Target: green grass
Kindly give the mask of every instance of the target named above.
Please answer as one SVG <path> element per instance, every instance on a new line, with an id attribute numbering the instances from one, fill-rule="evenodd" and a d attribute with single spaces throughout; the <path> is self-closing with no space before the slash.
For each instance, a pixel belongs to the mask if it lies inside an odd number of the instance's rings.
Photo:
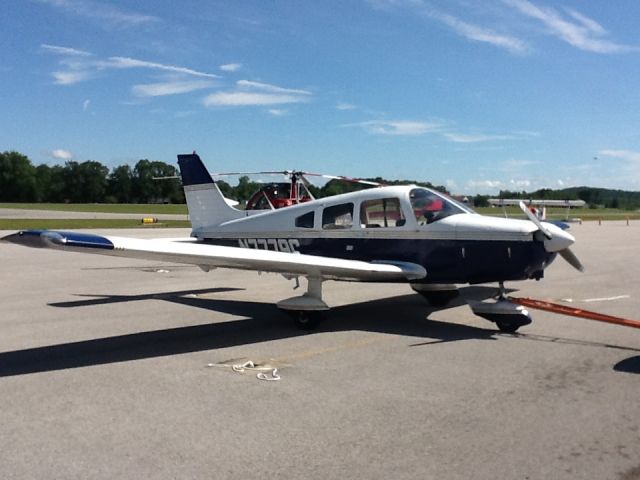
<path id="1" fill-rule="evenodd" d="M 140 220 L 132 219 L 0 219 L 0 230 L 17 230 L 40 229 L 95 229 L 142 228 L 146 229 L 153 228 L 191 228 L 190 221 L 177 221 L 169 220 L 154 224 L 143 225 Z"/>
<path id="2" fill-rule="evenodd" d="M 120 213 L 151 214 L 188 214 L 186 204 L 67 204 L 37 203 L 0 203 L 0 208 L 22 209 L 29 210 L 42 210 L 55 211 L 78 212 Z"/>
<path id="3" fill-rule="evenodd" d="M 188 214 L 186 205 L 182 204 L 59 204 L 37 203 L 0 203 L 0 208 L 78 212 L 123 213 L 147 215 L 170 214 Z M 0 219 L 0 229 L 46 228 L 129 228 L 139 226 L 139 220 L 101 219 L 56 220 L 52 219 L 37 220 L 32 219 Z M 640 211 L 631 211 L 615 209 L 599 209 L 578 208 L 570 210 L 570 218 L 580 218 L 585 221 L 610 220 L 636 220 L 640 219 Z M 495 216 L 504 216 L 503 208 L 484 207 L 475 209 L 478 213 Z M 548 218 L 554 220 L 561 220 L 565 218 L 566 210 L 558 207 L 547 211 Z M 525 218 L 518 206 L 506 207 L 507 215 L 511 218 Z M 189 222 L 170 222 L 166 221 L 161 225 L 174 227 L 189 226 Z M 41 225 L 51 225 L 46 227 Z"/>

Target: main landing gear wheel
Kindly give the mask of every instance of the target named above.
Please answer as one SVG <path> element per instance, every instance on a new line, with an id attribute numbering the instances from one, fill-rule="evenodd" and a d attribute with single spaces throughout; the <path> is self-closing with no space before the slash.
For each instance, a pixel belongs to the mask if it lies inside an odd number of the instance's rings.
<path id="1" fill-rule="evenodd" d="M 322 312 L 316 311 L 296 310 L 298 311 L 290 311 L 288 312 L 293 319 L 294 323 L 296 327 L 302 330 L 308 331 L 316 329 L 318 325 L 322 319 Z"/>
<path id="2" fill-rule="evenodd" d="M 295 326 L 303 330 L 314 330 L 323 317 L 322 312 L 329 310 L 328 306 L 322 299 L 322 279 L 313 277 L 308 278 L 308 285 L 307 292 L 300 296 L 294 297 L 278 302 L 277 307 L 285 311 L 293 318 Z"/>
<path id="3" fill-rule="evenodd" d="M 420 293 L 427 301 L 431 306 L 436 307 L 442 308 L 449 304 L 452 300 L 456 298 L 459 294 L 457 290 L 446 290 L 442 291 L 420 292 Z"/>
<path id="4" fill-rule="evenodd" d="M 418 293 L 433 307 L 442 308 L 449 304 L 454 299 L 459 296 L 459 292 L 455 285 L 443 284 L 430 284 L 412 283 L 411 288 Z"/>

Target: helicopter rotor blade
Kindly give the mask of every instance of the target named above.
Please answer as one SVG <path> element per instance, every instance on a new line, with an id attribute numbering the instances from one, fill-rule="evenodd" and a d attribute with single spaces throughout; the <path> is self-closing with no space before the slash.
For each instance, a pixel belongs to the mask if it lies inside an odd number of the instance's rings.
<path id="1" fill-rule="evenodd" d="M 324 174 L 315 173 L 307 172 L 298 172 L 306 176 L 316 176 L 331 179 L 339 180 L 348 182 L 352 183 L 356 183 L 373 186 L 383 186 L 382 183 L 361 179 L 344 176 L 340 176 Z"/>

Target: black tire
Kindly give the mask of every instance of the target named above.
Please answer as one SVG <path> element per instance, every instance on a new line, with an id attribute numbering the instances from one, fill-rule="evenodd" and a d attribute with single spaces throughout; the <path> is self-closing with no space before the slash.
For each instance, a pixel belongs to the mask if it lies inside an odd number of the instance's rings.
<path id="1" fill-rule="evenodd" d="M 441 308 L 447 306 L 452 300 L 456 298 L 459 294 L 458 290 L 444 290 L 440 291 L 419 292 L 427 301 L 431 306 Z"/>
<path id="2" fill-rule="evenodd" d="M 500 332 L 505 333 L 514 333 L 519 329 L 520 325 L 511 322 L 499 321 L 500 320 L 496 321 L 496 325 L 500 331 Z"/>
<path id="3" fill-rule="evenodd" d="M 294 323 L 296 327 L 302 330 L 308 331 L 316 329 L 318 325 L 322 318 L 321 312 L 317 311 L 310 311 L 301 310 L 297 311 L 292 311 L 290 312 L 293 317 Z"/>

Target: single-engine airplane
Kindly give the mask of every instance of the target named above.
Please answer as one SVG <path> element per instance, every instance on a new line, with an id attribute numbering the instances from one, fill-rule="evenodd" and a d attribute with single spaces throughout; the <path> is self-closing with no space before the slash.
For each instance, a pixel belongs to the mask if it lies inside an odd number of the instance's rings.
<path id="1" fill-rule="evenodd" d="M 239 210 L 228 204 L 198 155 L 194 153 L 177 156 L 192 226 L 191 238 L 147 240 L 114 236 L 44 230 L 23 231 L 7 236 L 4 240 L 22 245 L 196 265 L 205 271 L 218 267 L 282 273 L 287 278 L 307 277 L 306 293 L 278 302 L 278 307 L 291 313 L 298 327 L 312 329 L 318 321 L 320 313 L 329 309 L 322 296 L 322 285 L 325 280 L 369 282 L 406 282 L 435 306 L 444 306 L 458 294 L 456 284 L 499 283 L 500 294 L 495 302 L 469 302 L 475 314 L 494 322 L 501 331 L 512 332 L 532 321 L 524 307 L 511 302 L 504 294 L 504 281 L 542 279 L 545 270 L 559 254 L 579 271 L 584 267 L 569 248 L 575 241 L 573 236 L 555 225 L 542 222 L 522 204 L 522 208 L 530 220 L 506 219 L 479 215 L 468 207 L 435 190 L 414 186 L 388 186 L 363 190 L 310 201 L 275 210 Z"/>

